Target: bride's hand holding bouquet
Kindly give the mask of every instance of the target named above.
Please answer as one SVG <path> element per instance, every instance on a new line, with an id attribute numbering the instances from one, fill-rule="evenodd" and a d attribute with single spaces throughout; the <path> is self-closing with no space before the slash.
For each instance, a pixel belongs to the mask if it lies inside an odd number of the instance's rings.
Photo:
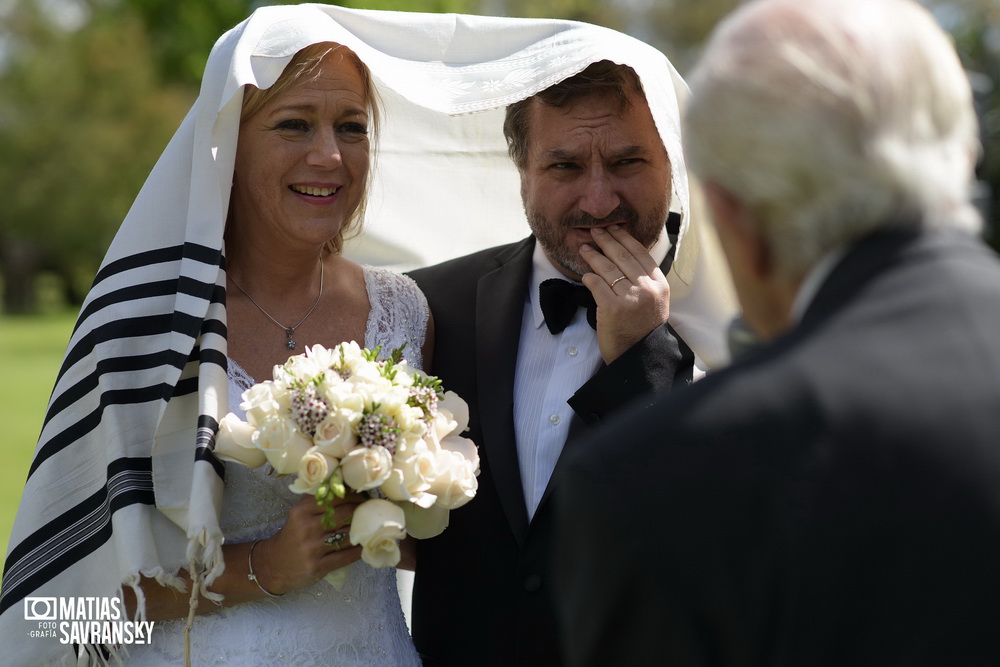
<path id="1" fill-rule="evenodd" d="M 273 380 L 258 383 L 242 395 L 246 422 L 230 412 L 221 422 L 215 448 L 216 457 L 254 467 L 268 463 L 278 475 L 294 475 L 290 490 L 315 497 L 315 501 L 300 503 L 294 511 L 323 513 L 323 546 L 337 548 L 343 538 L 361 549 L 361 559 L 373 567 L 396 566 L 400 560 L 399 543 L 407 534 L 419 539 L 433 537 L 447 528 L 449 512 L 471 500 L 476 493 L 479 458 L 475 444 L 459 435 L 468 428 L 468 407 L 455 393 L 444 391 L 439 380 L 407 365 L 398 349 L 387 360 L 378 360 L 378 349 L 366 350 L 351 341 L 329 350 L 318 345 L 274 368 Z M 342 583 L 346 568 L 340 568 L 326 577 L 336 585 Z"/>

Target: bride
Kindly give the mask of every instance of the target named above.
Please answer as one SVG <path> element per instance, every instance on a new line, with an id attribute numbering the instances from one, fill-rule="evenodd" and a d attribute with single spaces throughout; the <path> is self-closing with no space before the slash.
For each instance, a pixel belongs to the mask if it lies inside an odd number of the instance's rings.
<path id="1" fill-rule="evenodd" d="M 371 138 L 378 120 L 369 71 L 353 52 L 338 44 L 318 43 L 298 51 L 270 89 L 246 88 L 242 104 L 229 213 L 225 232 L 229 410 L 239 414 L 240 395 L 257 381 L 271 378 L 271 369 L 310 344 L 332 345 L 353 340 L 389 351 L 405 343 L 411 365 L 422 366 L 421 346 L 427 347 L 428 310 L 422 294 L 409 279 L 384 270 L 361 266 L 339 255 L 344 236 L 360 214 L 368 180 Z M 304 500 L 287 489 L 289 482 L 261 469 L 227 463 L 221 520 L 225 569 L 206 590 L 222 596 L 223 609 L 203 597 L 190 637 L 191 654 L 197 663 L 264 664 L 309 664 L 321 658 L 336 664 L 419 664 L 407 632 L 391 569 L 373 569 L 361 563 L 352 567 L 344 588 L 338 591 L 320 579 L 331 570 L 359 561 L 361 546 L 350 547 L 343 532 L 323 530 L 321 510 L 309 495 Z M 150 644 L 132 649 L 129 665 L 174 664 L 183 657 L 183 620 L 157 624 Z M 188 599 L 146 578 L 141 581 L 149 620 L 179 619 L 188 614 Z M 337 508 L 337 525 L 346 524 L 355 505 L 348 502 Z M 268 642 L 254 642 L 259 628 L 267 628 Z"/>
<path id="2" fill-rule="evenodd" d="M 96 530 L 80 547 L 51 552 L 48 564 L 11 552 L 15 565 L 5 581 L 5 594 L 15 595 L 52 561 L 66 570 L 54 578 L 59 591 L 105 588 L 123 597 L 126 618 L 154 622 L 149 642 L 116 647 L 98 641 L 83 647 L 92 659 L 125 658 L 130 665 L 231 664 L 420 665 L 403 617 L 393 568 L 374 569 L 359 561 L 361 546 L 351 547 L 343 530 L 325 530 L 315 499 L 293 494 L 271 469 L 222 464 L 209 451 L 221 415 L 240 411 L 241 394 L 257 381 L 271 379 L 272 369 L 314 343 L 330 347 L 349 340 L 389 352 L 404 345 L 408 364 L 422 368 L 433 343 L 426 300 L 409 277 L 352 262 L 341 255 L 344 239 L 362 219 L 369 183 L 372 145 L 378 126 L 378 104 L 369 70 L 351 48 L 325 40 L 300 48 L 302 31 L 269 27 L 267 48 L 291 55 L 272 83 L 229 91 L 227 74 L 247 65 L 240 45 L 265 38 L 231 31 L 212 52 L 198 101 L 155 167 L 111 247 L 85 306 L 61 376 L 52 405 L 46 428 L 78 433 L 77 441 L 35 464 L 62 467 L 50 497 L 60 499 L 64 533 L 86 530 L 70 520 L 85 501 L 71 506 L 76 470 L 124 468 L 126 490 L 105 501 L 115 509 L 106 534 Z M 89 432 L 60 419 L 56 406 L 88 381 L 95 376 L 103 397 L 116 396 Z M 16 664 L 74 663 L 70 647 L 51 641 L 24 642 Z M 348 496 L 336 508 L 336 524 L 344 527 L 361 498 Z M 328 572 L 351 565 L 340 590 L 321 580 Z M 74 370 L 70 360 L 88 344 Z M 33 498 L 30 479 L 23 507 Z"/>

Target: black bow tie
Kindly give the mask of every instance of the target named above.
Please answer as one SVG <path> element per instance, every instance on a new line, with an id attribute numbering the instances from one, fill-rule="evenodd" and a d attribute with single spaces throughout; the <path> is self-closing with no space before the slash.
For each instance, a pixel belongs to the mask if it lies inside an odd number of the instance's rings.
<path id="1" fill-rule="evenodd" d="M 576 312 L 578 307 L 585 307 L 587 311 L 587 320 L 591 327 L 596 329 L 596 305 L 592 293 L 584 286 L 574 284 L 565 280 L 556 279 L 543 280 L 539 287 L 539 302 L 549 331 L 554 335 L 563 331 L 572 319 Z"/>

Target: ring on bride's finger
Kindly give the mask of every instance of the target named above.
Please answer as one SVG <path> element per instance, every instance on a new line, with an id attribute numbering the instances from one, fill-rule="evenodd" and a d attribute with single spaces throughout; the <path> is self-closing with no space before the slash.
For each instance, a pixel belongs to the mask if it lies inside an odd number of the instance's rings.
<path id="1" fill-rule="evenodd" d="M 323 545 L 330 547 L 339 547 L 341 543 L 347 537 L 347 533 L 339 531 L 326 536 L 323 540 Z"/>
<path id="2" fill-rule="evenodd" d="M 626 280 L 626 276 L 622 275 L 614 280 L 610 283 L 610 287 L 613 288 L 619 282 L 623 280 Z"/>

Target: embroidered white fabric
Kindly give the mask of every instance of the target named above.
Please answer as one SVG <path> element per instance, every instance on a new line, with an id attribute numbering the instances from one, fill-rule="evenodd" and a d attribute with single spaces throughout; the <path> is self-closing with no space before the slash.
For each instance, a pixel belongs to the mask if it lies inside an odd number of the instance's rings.
<path id="1" fill-rule="evenodd" d="M 343 588 L 340 592 L 324 581 L 286 595 L 228 607 L 197 617 L 191 632 L 192 665 L 330 665 L 359 666 L 381 665 L 406 666 L 420 664 L 406 626 L 397 591 L 393 568 L 374 569 L 359 561 L 352 566 Z M 270 537 L 279 529 L 289 509 L 301 499 L 288 489 L 291 479 L 274 475 L 269 466 L 251 468 L 227 462 L 221 526 L 227 543 L 239 543 Z M 412 280 L 384 269 L 365 266 L 364 274 L 371 307 L 364 344 L 369 349 L 381 344 L 386 355 L 406 341 L 404 355 L 412 366 L 422 367 L 421 351 L 428 315 L 426 301 Z M 155 624 L 152 645 L 133 647 L 126 664 L 147 666 L 183 664 L 183 620 Z M 237 363 L 229 361 L 229 410 L 242 416 L 241 394 L 256 382 Z"/>

